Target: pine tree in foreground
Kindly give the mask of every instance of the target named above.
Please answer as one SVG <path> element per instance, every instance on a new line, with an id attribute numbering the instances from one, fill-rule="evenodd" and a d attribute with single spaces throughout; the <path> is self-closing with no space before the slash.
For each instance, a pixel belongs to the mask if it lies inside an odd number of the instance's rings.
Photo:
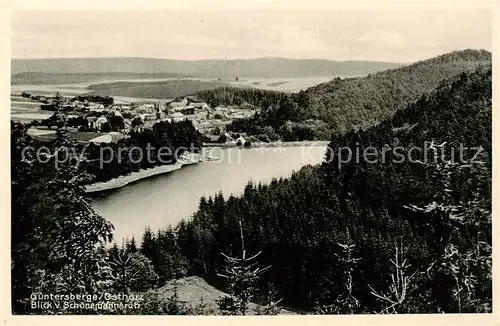
<path id="1" fill-rule="evenodd" d="M 256 260 L 261 253 L 261 251 L 252 256 L 248 257 L 245 248 L 245 244 L 241 219 L 239 222 L 241 238 L 241 258 L 232 257 L 222 253 L 226 264 L 223 272 L 216 274 L 228 280 L 229 286 L 229 295 L 224 296 L 219 299 L 217 303 L 223 315 L 247 315 L 249 303 L 254 296 L 256 289 L 256 284 L 260 275 L 270 267 L 261 268 L 257 266 L 258 262 Z"/>
<path id="2" fill-rule="evenodd" d="M 491 167 L 489 167 L 487 154 L 482 150 L 476 159 L 472 158 L 465 163 L 458 163 L 451 160 L 444 160 L 440 161 L 435 157 L 434 163 L 426 164 L 430 171 L 431 177 L 439 184 L 440 190 L 435 194 L 432 202 L 421 205 L 409 205 L 405 207 L 433 218 L 433 222 L 443 225 L 446 232 L 439 236 L 443 250 L 441 255 L 432 264 L 427 271 L 433 269 L 434 276 L 439 275 L 444 279 L 450 280 L 449 291 L 452 299 L 456 304 L 456 312 L 490 312 L 492 304 L 491 299 L 492 267 L 491 224 L 492 220 L 490 191 L 491 187 Z M 459 176 L 466 180 L 461 182 L 462 189 L 461 196 L 457 196 L 456 183 Z M 463 246 L 463 237 L 472 235 L 473 246 Z M 443 147 L 445 143 L 436 147 Z"/>
<path id="3" fill-rule="evenodd" d="M 354 314 L 360 312 L 360 302 L 353 294 L 353 281 L 352 274 L 360 258 L 355 258 L 354 255 L 355 245 L 350 236 L 349 230 L 347 230 L 346 235 L 347 239 L 346 243 L 336 243 L 340 248 L 342 253 L 339 255 L 335 254 L 339 260 L 340 264 L 343 269 L 343 279 L 345 292 L 338 295 L 333 304 L 321 306 L 317 312 L 320 314 Z M 332 284 L 331 281 L 325 278 L 325 280 Z"/>
<path id="4" fill-rule="evenodd" d="M 411 283 L 416 273 L 409 274 L 408 270 L 411 266 L 404 257 L 403 245 L 400 249 L 397 245 L 395 248 L 395 260 L 390 259 L 390 262 L 394 271 L 391 275 L 391 282 L 388 293 L 379 292 L 373 289 L 372 285 L 368 285 L 371 291 L 371 294 L 388 306 L 378 313 L 382 314 L 389 313 L 397 314 L 400 307 L 404 305 L 406 299 L 409 291 L 411 288 Z"/>

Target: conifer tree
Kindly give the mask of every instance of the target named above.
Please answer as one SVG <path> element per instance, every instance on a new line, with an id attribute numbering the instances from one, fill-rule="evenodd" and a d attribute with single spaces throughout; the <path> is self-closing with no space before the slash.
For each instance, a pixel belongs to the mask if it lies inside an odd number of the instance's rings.
<path id="1" fill-rule="evenodd" d="M 453 287 L 450 291 L 453 299 L 456 303 L 457 312 L 486 312 L 491 310 L 492 249 L 491 244 L 491 201 L 489 194 L 491 187 L 491 171 L 488 167 L 486 152 L 482 152 L 479 157 L 474 160 L 470 158 L 466 163 L 458 163 L 451 160 L 437 161 L 426 165 L 430 170 L 432 179 L 439 185 L 431 203 L 420 205 L 412 204 L 405 206 L 409 209 L 429 216 L 442 225 L 445 230 L 440 233 L 441 255 L 434 260 L 429 268 L 437 269 L 436 273 L 452 277 Z M 473 237 L 473 246 L 464 247 L 462 238 L 467 234 Z M 466 184 L 462 185 L 463 191 L 456 190 L 457 179 L 465 176 Z"/>
<path id="2" fill-rule="evenodd" d="M 241 244 L 241 257 L 232 257 L 222 253 L 225 261 L 224 271 L 216 274 L 226 279 L 229 284 L 229 296 L 225 296 L 219 299 L 218 304 L 222 314 L 229 315 L 245 315 L 248 311 L 248 306 L 255 293 L 256 287 L 256 283 L 260 275 L 270 267 L 262 268 L 258 267 L 257 257 L 261 254 L 261 251 L 254 255 L 249 257 L 246 251 L 242 224 L 240 219 L 239 221 Z"/>

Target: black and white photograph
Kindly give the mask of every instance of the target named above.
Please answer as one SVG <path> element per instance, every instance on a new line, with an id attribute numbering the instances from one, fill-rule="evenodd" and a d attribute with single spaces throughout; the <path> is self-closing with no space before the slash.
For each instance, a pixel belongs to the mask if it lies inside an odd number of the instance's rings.
<path id="1" fill-rule="evenodd" d="M 2 69 L 10 87 L 10 120 L 9 189 L 10 233 L 7 221 L 4 238 L 11 241 L 4 269 L 9 270 L 11 315 L 140 315 L 261 316 L 416 314 L 490 314 L 494 313 L 492 200 L 493 140 L 492 117 L 493 71 L 496 1 L 380 2 L 337 2 L 311 7 L 306 0 L 273 6 L 270 1 L 227 6 L 185 0 L 182 8 L 158 1 L 151 7 L 130 9 L 105 7 L 88 8 L 11 6 L 9 39 L 10 47 L 10 74 Z"/>

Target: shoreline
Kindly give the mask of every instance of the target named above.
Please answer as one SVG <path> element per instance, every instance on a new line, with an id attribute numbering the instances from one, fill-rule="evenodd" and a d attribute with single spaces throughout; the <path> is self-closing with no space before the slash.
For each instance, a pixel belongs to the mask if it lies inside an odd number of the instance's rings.
<path id="1" fill-rule="evenodd" d="M 180 169 L 184 166 L 198 163 L 206 161 L 203 159 L 199 158 L 184 161 L 173 164 L 163 165 L 152 168 L 146 170 L 142 170 L 118 177 L 107 181 L 95 183 L 85 186 L 85 193 L 96 193 L 121 188 L 129 184 L 158 175 L 175 171 Z M 223 143 L 225 144 L 209 143 L 203 144 L 202 150 L 205 149 L 213 149 L 217 148 L 221 149 L 228 148 L 238 148 L 245 149 L 269 147 L 288 147 L 311 146 L 324 146 L 328 145 L 329 141 L 296 141 L 294 142 L 274 142 L 268 143 L 262 142 L 256 143 L 252 143 L 250 147 L 238 146 L 234 143 Z"/>
<path id="2" fill-rule="evenodd" d="M 319 140 L 317 141 L 301 141 L 279 142 L 252 142 L 249 147 L 242 146 L 238 146 L 234 143 L 203 143 L 203 148 L 252 148 L 275 147 L 289 147 L 312 146 L 327 146 L 331 141 Z"/>
<path id="3" fill-rule="evenodd" d="M 148 169 L 135 172 L 112 179 L 107 181 L 95 183 L 85 186 L 85 193 L 95 193 L 115 189 L 121 188 L 127 185 L 143 179 L 158 175 L 175 171 L 180 169 L 184 166 L 199 163 L 202 161 L 198 160 L 192 160 L 183 162 L 182 163 L 178 162 L 174 164 L 163 165 Z"/>

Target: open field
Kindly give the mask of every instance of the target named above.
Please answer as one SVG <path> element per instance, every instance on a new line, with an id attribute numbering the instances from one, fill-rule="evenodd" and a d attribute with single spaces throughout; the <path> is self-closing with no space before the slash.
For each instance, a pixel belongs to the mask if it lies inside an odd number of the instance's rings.
<path id="1" fill-rule="evenodd" d="M 44 111 L 40 109 L 41 102 L 35 101 L 25 98 L 18 96 L 11 96 L 10 109 L 11 120 L 23 122 L 29 122 L 35 120 L 42 120 L 48 118 L 54 113 L 50 111 Z"/>
<path id="2" fill-rule="evenodd" d="M 221 314 L 217 302 L 220 298 L 228 295 L 228 294 L 214 287 L 201 277 L 195 276 L 189 276 L 167 282 L 165 285 L 157 289 L 149 291 L 145 293 L 145 298 L 155 298 L 161 300 L 161 301 L 166 300 L 176 294 L 179 300 L 192 309 L 195 309 L 202 301 L 206 306 L 207 312 L 211 314 Z M 250 302 L 248 314 L 253 315 L 258 314 L 259 310 L 262 311 L 263 306 Z M 296 313 L 280 307 L 280 314 L 287 315 L 295 315 Z"/>
<path id="3" fill-rule="evenodd" d="M 47 113 L 35 113 L 37 112 L 31 113 L 11 113 L 11 120 L 14 121 L 24 122 L 28 122 L 36 120 L 43 120 L 49 118 L 53 113 L 54 112 L 44 111 L 42 111 Z"/>
<path id="4" fill-rule="evenodd" d="M 89 92 L 85 87 L 85 85 L 78 87 L 78 85 L 51 85 L 42 84 L 38 85 L 11 85 L 11 93 L 14 95 L 20 95 L 23 91 L 32 95 L 54 95 L 57 91 L 63 96 L 74 96 L 80 94 L 84 94 Z"/>
<path id="5" fill-rule="evenodd" d="M 33 110 L 34 109 L 36 110 L 40 108 L 41 102 L 22 101 L 11 101 L 11 109 L 15 109 L 13 108 L 20 109 L 29 109 Z"/>

